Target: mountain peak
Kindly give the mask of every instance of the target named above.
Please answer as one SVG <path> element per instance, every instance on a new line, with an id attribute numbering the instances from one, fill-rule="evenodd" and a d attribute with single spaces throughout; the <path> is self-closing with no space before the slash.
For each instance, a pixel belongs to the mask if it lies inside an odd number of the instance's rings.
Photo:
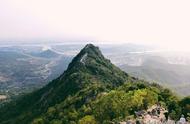
<path id="1" fill-rule="evenodd" d="M 97 48 L 92 44 L 91 43 L 87 44 L 84 48 L 91 48 L 89 47 L 93 48 Z"/>
<path id="2" fill-rule="evenodd" d="M 109 83 L 111 84 L 110 85 L 118 85 L 124 82 L 127 77 L 127 74 L 123 72 L 118 68 L 112 64 L 110 60 L 106 59 L 101 52 L 100 49 L 92 44 L 87 44 L 72 61 L 69 65 L 67 70 L 67 74 L 69 75 L 72 73 L 80 72 L 83 73 L 87 73 L 94 76 L 95 77 L 99 77 L 98 81 L 101 78 L 102 83 L 103 82 Z M 119 77 L 126 77 L 122 79 Z M 111 79 L 110 77 L 114 77 L 114 80 L 113 78 Z M 114 82 L 114 84 L 112 84 L 110 82 Z M 118 76 L 119 74 L 120 76 Z"/>
<path id="3" fill-rule="evenodd" d="M 74 66 L 79 66 L 84 65 L 82 66 L 88 65 L 93 63 L 90 62 L 94 61 L 95 62 L 97 60 L 105 60 L 105 59 L 98 47 L 97 47 L 92 44 L 87 44 L 79 53 L 72 61 L 69 65 L 68 69 L 69 67 L 69 69 L 73 67 Z"/>
<path id="4" fill-rule="evenodd" d="M 46 111 L 47 111 L 48 107 L 53 106 L 67 100 L 70 96 L 74 96 L 80 93 L 89 88 L 95 88 L 95 92 L 102 92 L 108 89 L 112 89 L 123 84 L 127 81 L 129 76 L 111 63 L 108 59 L 104 58 L 99 48 L 91 44 L 87 44 L 72 61 L 69 65 L 67 69 L 64 73 L 44 87 L 32 93 L 27 96 L 27 95 L 17 102 L 15 109 L 18 108 L 23 108 L 20 112 L 12 110 L 12 111 L 0 117 L 0 122 L 4 121 L 7 122 L 14 122 L 15 124 L 26 124 L 26 122 L 30 121 L 35 117 L 41 114 Z M 80 101 L 77 105 L 81 105 L 85 103 L 86 99 Z M 12 116 L 11 120 L 5 120 L 4 118 Z M 22 113 L 30 113 L 23 116 Z M 5 111 L 7 111 L 5 107 Z M 1 114 L 2 109 L 0 113 Z M 10 107 L 13 108 L 15 107 Z M 15 122 L 16 119 L 16 123 Z"/>
<path id="5" fill-rule="evenodd" d="M 99 47 L 97 47 L 92 44 L 87 44 L 81 51 L 79 54 L 81 53 L 82 54 L 89 54 L 94 55 L 92 54 L 99 56 L 103 56 L 100 50 L 99 51 Z"/>
<path id="6" fill-rule="evenodd" d="M 89 44 L 85 45 L 86 46 L 82 49 L 93 50 L 97 50 L 98 48 L 98 50 L 100 49 L 96 46 L 92 44 Z"/>

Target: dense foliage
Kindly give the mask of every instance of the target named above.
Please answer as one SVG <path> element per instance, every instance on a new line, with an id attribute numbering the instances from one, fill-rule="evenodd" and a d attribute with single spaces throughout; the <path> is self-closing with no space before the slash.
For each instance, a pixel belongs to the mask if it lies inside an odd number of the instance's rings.
<path id="1" fill-rule="evenodd" d="M 168 89 L 164 89 L 153 84 L 149 84 L 142 81 L 137 82 L 125 84 L 119 87 L 114 90 L 111 90 L 107 92 L 102 92 L 100 85 L 96 85 L 90 86 L 84 90 L 77 93 L 76 95 L 68 97 L 65 101 L 53 107 L 50 107 L 46 113 L 35 119 L 34 119 L 32 124 L 63 124 L 67 123 L 72 124 L 89 123 L 100 124 L 104 123 L 117 122 L 131 117 L 135 117 L 135 111 L 144 110 L 153 105 L 159 102 L 169 110 L 169 116 L 172 118 L 178 120 L 181 115 L 181 106 L 179 106 L 179 102 L 178 98 L 171 93 Z"/>
<path id="2" fill-rule="evenodd" d="M 190 120 L 190 97 L 187 97 L 183 98 L 180 102 L 181 107 L 182 105 L 182 113 L 184 113 L 186 117 L 188 117 L 189 122 Z"/>
<path id="3" fill-rule="evenodd" d="M 97 47 L 90 44 L 85 47 L 73 60 L 66 71 L 58 78 L 49 83 L 47 86 L 30 94 L 25 95 L 15 101 L 11 102 L 0 109 L 0 123 L 3 124 L 69 124 L 106 124 L 112 122 L 119 121 L 128 118 L 133 118 L 135 111 L 146 109 L 150 106 L 159 102 L 168 109 L 170 118 L 178 119 L 183 111 L 186 117 L 187 115 L 187 109 L 189 106 L 189 98 L 186 98 L 181 101 L 169 90 L 161 87 L 155 84 L 150 84 L 146 82 L 129 76 L 111 63 L 109 60 L 105 59 Z"/>
<path id="4" fill-rule="evenodd" d="M 69 65 L 67 70 L 59 77 L 51 82 L 45 87 L 34 92 L 23 96 L 13 101 L 1 108 L 0 113 L 0 123 L 3 124 L 26 124 L 31 122 L 35 118 L 46 112 L 50 106 L 55 106 L 55 105 L 67 100 L 70 96 L 74 96 L 80 91 L 85 90 L 89 85 L 92 86 L 95 84 L 101 85 L 100 88 L 104 90 L 107 89 L 112 89 L 122 84 L 128 79 L 128 75 L 112 64 L 109 60 L 105 59 L 100 50 L 96 47 L 90 44 L 88 44 L 72 61 Z M 79 100 L 81 103 L 84 102 Z M 92 89 L 87 89 L 90 90 Z"/>

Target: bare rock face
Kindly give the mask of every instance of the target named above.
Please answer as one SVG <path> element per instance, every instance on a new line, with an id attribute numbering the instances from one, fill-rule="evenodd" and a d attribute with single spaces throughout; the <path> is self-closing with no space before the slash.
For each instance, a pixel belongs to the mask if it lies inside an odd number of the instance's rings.
<path id="1" fill-rule="evenodd" d="M 166 116 L 168 112 L 166 109 L 159 104 L 157 104 L 152 106 L 146 110 L 143 110 L 136 112 L 135 113 L 137 117 L 135 120 L 129 120 L 125 122 L 120 122 L 120 124 L 175 124 L 175 121 L 173 120 L 168 119 L 168 117 Z"/>

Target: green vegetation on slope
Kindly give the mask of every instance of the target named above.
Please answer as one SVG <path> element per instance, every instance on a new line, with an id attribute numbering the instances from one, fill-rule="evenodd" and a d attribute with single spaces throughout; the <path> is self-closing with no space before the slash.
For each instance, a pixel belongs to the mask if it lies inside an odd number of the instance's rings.
<path id="1" fill-rule="evenodd" d="M 108 124 L 112 122 L 118 122 L 127 118 L 134 116 L 135 111 L 147 109 L 149 107 L 159 102 L 160 103 L 167 108 L 169 112 L 169 116 L 173 119 L 179 119 L 181 112 L 181 108 L 179 105 L 179 99 L 175 96 L 168 90 L 153 84 L 149 84 L 140 80 L 139 82 L 128 83 L 124 84 L 116 89 L 105 92 L 104 93 L 105 89 L 97 85 L 90 86 L 85 89 L 80 91 L 73 96 L 69 96 L 66 100 L 54 106 L 48 108 L 47 112 L 43 114 L 39 117 L 33 120 L 32 124 L 70 124 L 87 123 L 102 124 Z"/>
<path id="2" fill-rule="evenodd" d="M 47 86 L 37 91 L 19 98 L 15 101 L 13 101 L 1 108 L 0 113 L 0 123 L 3 124 L 90 124 L 97 124 L 108 123 L 122 120 L 129 117 L 134 116 L 134 112 L 139 110 L 146 109 L 150 106 L 158 102 L 159 102 L 168 109 L 170 117 L 177 120 L 183 111 L 186 116 L 189 103 L 188 98 L 184 99 L 181 101 L 169 90 L 161 87 L 155 84 L 150 84 L 146 82 L 129 76 L 111 63 L 109 60 L 105 59 L 98 48 L 88 43 L 73 60 L 69 65 L 68 69 L 58 78 L 49 83 Z M 180 105 L 188 107 L 183 109 Z"/>
<path id="3" fill-rule="evenodd" d="M 128 79 L 128 75 L 112 64 L 111 64 L 109 60 L 105 59 L 98 48 L 88 43 L 81 51 L 73 60 L 69 65 L 67 70 L 58 78 L 49 83 L 48 85 L 41 89 L 30 94 L 25 95 L 17 100 L 12 102 L 0 109 L 0 122 L 6 124 L 26 124 L 32 121 L 36 117 L 47 111 L 48 108 L 66 100 L 69 96 L 73 96 L 78 92 L 83 90 L 89 86 L 98 84 L 102 88 L 107 89 L 111 89 L 122 84 Z"/>

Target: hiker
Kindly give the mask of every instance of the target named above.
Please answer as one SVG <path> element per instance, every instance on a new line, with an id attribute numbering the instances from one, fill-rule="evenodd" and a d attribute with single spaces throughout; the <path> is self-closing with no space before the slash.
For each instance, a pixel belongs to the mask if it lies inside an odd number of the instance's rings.
<path id="1" fill-rule="evenodd" d="M 180 120 L 179 119 L 179 124 L 186 124 L 186 119 L 185 119 L 183 114 L 182 113 Z"/>

